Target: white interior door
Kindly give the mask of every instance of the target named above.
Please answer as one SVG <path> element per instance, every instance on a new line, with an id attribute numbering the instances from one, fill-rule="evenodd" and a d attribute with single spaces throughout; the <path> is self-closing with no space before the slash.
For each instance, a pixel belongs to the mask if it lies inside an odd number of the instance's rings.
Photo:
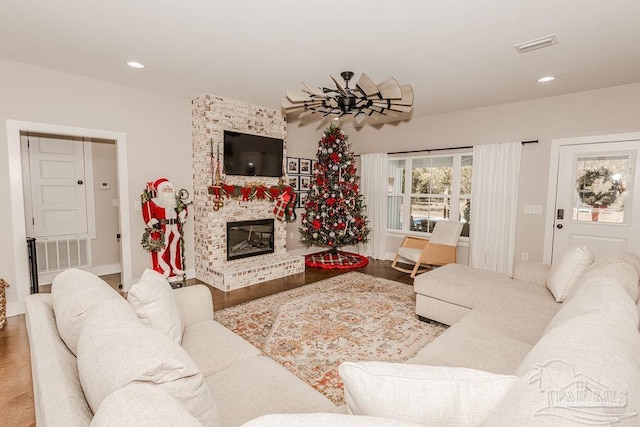
<path id="1" fill-rule="evenodd" d="M 640 186 L 640 179 L 638 169 L 640 141 L 619 142 L 567 145 L 560 147 L 553 239 L 552 262 L 556 261 L 571 246 L 589 246 L 597 258 L 602 256 L 630 251 L 640 254 L 640 195 L 633 195 Z"/>
<path id="2" fill-rule="evenodd" d="M 46 237 L 88 233 L 88 228 L 86 198 L 86 183 L 84 165 L 84 151 L 83 142 L 78 140 L 49 138 L 45 137 L 29 137 L 29 164 L 31 176 L 31 195 L 33 214 L 33 237 Z"/>

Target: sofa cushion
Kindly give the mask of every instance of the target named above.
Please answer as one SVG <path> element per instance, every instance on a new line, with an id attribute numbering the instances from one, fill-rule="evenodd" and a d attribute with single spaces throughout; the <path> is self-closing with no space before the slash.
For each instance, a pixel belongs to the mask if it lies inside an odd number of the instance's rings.
<path id="1" fill-rule="evenodd" d="M 634 302 L 629 304 L 631 298 L 619 280 L 613 276 L 598 276 L 585 277 L 580 286 L 569 301 L 564 303 L 563 307 L 549 323 L 545 330 L 545 334 L 564 322 L 587 313 L 601 313 L 606 320 L 606 313 L 614 312 L 619 315 L 619 320 L 637 328 L 639 320 L 639 316 Z M 623 264 L 628 268 L 637 276 L 636 272 L 629 265 Z"/>
<path id="2" fill-rule="evenodd" d="M 113 392 L 103 401 L 91 422 L 91 427 L 108 427 L 137 426 L 172 427 L 176 426 L 187 427 L 202 427 L 201 423 L 190 414 L 178 401 L 158 387 L 148 384 L 132 383 Z"/>
<path id="3" fill-rule="evenodd" d="M 174 298 L 171 286 L 161 274 L 151 269 L 146 269 L 143 273 L 140 280 L 130 288 L 127 295 L 127 299 L 131 304 L 143 324 L 147 325 L 167 335 L 177 343 L 180 344 L 182 340 L 183 330 L 183 324 Z"/>
<path id="4" fill-rule="evenodd" d="M 637 415 L 640 411 L 640 335 L 635 327 L 622 320 L 624 316 L 620 311 L 594 311 L 566 320 L 548 332 L 529 353 L 515 372 L 521 377 L 490 417 L 487 424 L 493 426 L 568 425 L 580 425 L 585 422 L 614 424 L 621 419 L 620 425 L 637 425 Z M 611 405 L 598 405 L 585 408 L 586 402 L 612 398 Z M 566 405 L 578 393 L 586 399 L 571 408 Z M 633 306 L 631 298 L 626 298 L 622 304 Z M 565 395 L 566 401 L 557 399 Z"/>
<path id="5" fill-rule="evenodd" d="M 639 276 L 637 271 L 628 263 L 620 259 L 612 259 L 611 261 L 595 269 L 591 269 L 584 274 L 576 288 L 580 289 L 581 284 L 592 279 L 597 279 L 601 278 L 608 279 L 616 283 L 624 289 L 634 302 L 637 302 L 639 294 L 638 285 Z"/>
<path id="6" fill-rule="evenodd" d="M 557 303 L 549 293 L 547 298 L 530 298 L 526 300 L 526 304 L 516 301 L 505 302 L 497 301 L 486 302 L 475 308 L 462 319 L 460 323 L 472 323 L 479 328 L 479 332 L 482 336 L 482 329 L 491 331 L 534 346 L 543 334 L 546 326 L 562 307 L 562 303 Z"/>
<path id="7" fill-rule="evenodd" d="M 425 425 L 444 426 L 470 426 L 481 425 L 495 407 L 505 396 L 518 378 L 510 375 L 498 375 L 472 369 L 430 366 L 382 362 L 345 362 L 340 367 L 340 375 L 344 382 L 345 398 L 349 410 L 352 414 L 396 419 Z"/>
<path id="8" fill-rule="evenodd" d="M 83 389 L 92 411 L 96 413 L 101 404 L 111 393 L 132 383 L 152 384 L 176 399 L 192 415 L 204 425 L 219 425 L 216 408 L 203 376 L 183 349 L 163 333 L 142 324 L 130 305 L 123 298 L 99 304 L 90 314 L 86 320 L 78 342 L 78 368 Z"/>
<path id="9" fill-rule="evenodd" d="M 414 289 L 417 294 L 424 295 L 468 308 L 474 308 L 485 302 L 492 301 L 507 304 L 533 298 L 554 299 L 549 291 L 544 287 L 531 283 L 514 280 L 507 275 L 459 264 L 449 264 L 417 276 L 414 281 Z"/>
<path id="10" fill-rule="evenodd" d="M 241 360 L 251 357 L 258 356 L 262 353 L 258 349 L 242 338 L 220 324 L 212 320 L 208 320 L 191 325 L 185 328 L 182 340 L 182 346 L 187 352 L 198 367 L 202 372 L 205 377 L 222 370 Z"/>
<path id="11" fill-rule="evenodd" d="M 577 284 L 581 277 L 594 260 L 592 251 L 587 247 L 573 247 L 563 254 L 558 262 L 552 264 L 547 280 L 547 286 L 553 295 L 557 302 L 563 302 L 570 292 L 573 287 Z"/>
<path id="12" fill-rule="evenodd" d="M 626 262 L 630 264 L 638 273 L 640 276 L 640 257 L 637 255 L 633 253 L 629 252 L 622 254 L 622 259 Z"/>
<path id="13" fill-rule="evenodd" d="M 462 367 L 481 370 L 499 374 L 512 374 L 533 345 L 512 338 L 471 322 L 466 321 L 466 317 L 472 315 L 478 309 L 474 310 L 459 322 L 452 326 L 444 333 L 427 345 L 412 358 L 406 362 L 412 364 Z"/>
<path id="14" fill-rule="evenodd" d="M 207 377 L 206 382 L 210 389 L 219 411 L 221 425 L 238 425 L 260 416 L 272 413 L 296 413 L 331 412 L 335 410 L 335 405 L 316 390 L 299 379 L 293 374 L 270 358 L 263 356 L 257 356 L 240 361 L 226 369 Z"/>
<path id="15" fill-rule="evenodd" d="M 69 269 L 59 274 L 54 278 L 51 289 L 51 299 L 59 335 L 73 354 L 77 355 L 78 338 L 85 320 L 93 308 L 99 303 L 110 300 L 124 300 L 118 292 L 100 278 L 90 273 L 77 269 Z"/>

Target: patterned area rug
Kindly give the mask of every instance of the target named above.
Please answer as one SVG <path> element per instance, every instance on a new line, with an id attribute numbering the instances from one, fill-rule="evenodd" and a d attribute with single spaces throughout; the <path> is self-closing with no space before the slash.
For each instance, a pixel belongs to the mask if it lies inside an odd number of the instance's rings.
<path id="1" fill-rule="evenodd" d="M 444 326 L 428 324 L 418 320 L 415 314 L 415 298 L 412 286 L 355 272 L 350 272 L 332 278 L 216 312 L 213 318 L 244 338 L 337 404 L 344 404 L 342 385 L 338 372 L 339 365 L 344 361 L 366 361 L 371 360 L 400 362 L 411 358 L 423 347 L 444 331 Z"/>

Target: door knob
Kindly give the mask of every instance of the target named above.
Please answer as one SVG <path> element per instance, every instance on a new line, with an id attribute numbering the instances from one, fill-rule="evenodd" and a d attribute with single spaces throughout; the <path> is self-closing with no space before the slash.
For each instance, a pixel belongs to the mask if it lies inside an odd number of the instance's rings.
<path id="1" fill-rule="evenodd" d="M 563 225 L 561 224 L 557 224 L 557 226 L 555 226 L 559 229 L 562 229 L 563 227 Z"/>
<path id="2" fill-rule="evenodd" d="M 78 185 L 82 185 L 84 183 L 83 180 L 78 180 L 77 183 Z"/>

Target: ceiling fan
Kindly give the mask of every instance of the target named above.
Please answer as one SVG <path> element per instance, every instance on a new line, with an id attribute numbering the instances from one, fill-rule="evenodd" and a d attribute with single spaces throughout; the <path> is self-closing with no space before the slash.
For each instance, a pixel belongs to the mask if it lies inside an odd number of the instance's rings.
<path id="1" fill-rule="evenodd" d="M 345 82 L 344 86 L 337 81 L 334 77 L 330 76 L 336 87 L 335 89 L 325 87 L 319 88 L 311 86 L 303 82 L 304 89 L 300 90 L 286 90 L 286 96 L 282 101 L 282 106 L 287 113 L 300 111 L 299 118 L 314 114 L 321 114 L 321 118 L 334 114 L 339 116 L 352 115 L 359 125 L 368 117 L 378 120 L 387 115 L 394 117 L 412 110 L 414 101 L 414 95 L 412 87 L 408 84 L 400 86 L 394 78 L 389 78 L 376 85 L 367 75 L 363 73 L 353 89 L 348 86 L 355 73 L 350 71 L 340 73 Z"/>

